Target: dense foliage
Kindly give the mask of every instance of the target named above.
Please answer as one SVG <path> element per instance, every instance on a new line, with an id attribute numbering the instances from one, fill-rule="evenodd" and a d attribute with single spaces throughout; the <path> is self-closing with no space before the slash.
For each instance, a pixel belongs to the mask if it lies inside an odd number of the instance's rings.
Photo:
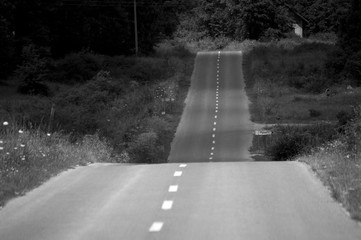
<path id="1" fill-rule="evenodd" d="M 52 57 L 62 57 L 68 53 L 80 51 L 86 49 L 97 53 L 109 55 L 122 55 L 133 54 L 135 49 L 134 38 L 134 17 L 133 0 L 121 0 L 117 1 L 109 0 L 98 1 L 90 0 L 56 0 L 52 1 L 38 0 L 31 1 L 21 0 L 0 0 L 0 75 L 5 76 L 12 72 L 17 64 L 21 63 L 21 54 L 23 47 L 32 44 L 42 47 L 47 47 Z M 140 52 L 145 53 L 152 51 L 153 47 L 159 40 L 172 35 L 177 23 L 176 13 L 183 10 L 176 1 L 155 0 L 149 1 L 137 0 L 138 35 Z"/>

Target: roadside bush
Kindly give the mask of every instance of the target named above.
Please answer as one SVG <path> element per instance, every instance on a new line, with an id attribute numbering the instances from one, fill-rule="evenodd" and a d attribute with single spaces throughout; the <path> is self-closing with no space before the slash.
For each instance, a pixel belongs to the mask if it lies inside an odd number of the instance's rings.
<path id="1" fill-rule="evenodd" d="M 272 161 L 280 161 L 291 160 L 298 155 L 309 152 L 315 147 L 322 145 L 323 143 L 331 141 L 336 138 L 337 134 L 333 125 L 327 124 L 318 124 L 320 125 L 294 127 L 290 126 L 282 127 L 284 126 L 278 126 L 275 130 L 272 136 L 272 140 L 270 145 L 266 149 L 266 154 L 271 157 Z"/>
<path id="2" fill-rule="evenodd" d="M 134 142 L 131 143 L 129 150 L 130 155 L 132 159 L 131 161 L 137 163 L 157 163 L 160 153 L 159 146 L 157 146 L 158 135 L 154 132 L 153 131 L 149 131 L 141 134 L 136 138 Z"/>
<path id="3" fill-rule="evenodd" d="M 52 74 L 49 74 L 49 80 L 62 83 L 72 84 L 79 83 L 83 83 L 91 79 L 101 70 L 104 58 L 103 56 L 84 51 L 82 52 L 69 54 L 62 59 L 55 61 L 50 69 Z"/>

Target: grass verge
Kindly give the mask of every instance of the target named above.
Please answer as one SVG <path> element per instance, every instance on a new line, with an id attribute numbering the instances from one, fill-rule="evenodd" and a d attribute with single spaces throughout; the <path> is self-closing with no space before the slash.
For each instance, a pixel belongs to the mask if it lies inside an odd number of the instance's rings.
<path id="1" fill-rule="evenodd" d="M 349 85 L 347 79 L 341 81 L 328 78 L 326 65 L 328 54 L 333 51 L 334 46 L 328 43 L 312 42 L 310 41 L 284 48 L 279 43 L 255 45 L 245 56 L 244 67 L 244 74 L 246 82 L 246 90 L 251 102 L 250 110 L 253 122 L 269 124 L 273 134 L 269 136 L 258 136 L 254 138 L 254 145 L 251 150 L 259 154 L 264 154 L 271 160 L 276 161 L 293 160 L 305 162 L 310 165 L 324 183 L 331 191 L 333 197 L 344 205 L 353 219 L 361 221 L 361 148 L 360 127 L 361 117 L 359 103 L 361 99 L 361 88 Z"/>

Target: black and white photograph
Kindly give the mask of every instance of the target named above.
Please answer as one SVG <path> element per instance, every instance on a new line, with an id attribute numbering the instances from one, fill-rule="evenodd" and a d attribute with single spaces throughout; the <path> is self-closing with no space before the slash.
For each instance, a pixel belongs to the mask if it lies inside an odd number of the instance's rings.
<path id="1" fill-rule="evenodd" d="M 361 0 L 0 0 L 0 240 L 361 240 Z"/>

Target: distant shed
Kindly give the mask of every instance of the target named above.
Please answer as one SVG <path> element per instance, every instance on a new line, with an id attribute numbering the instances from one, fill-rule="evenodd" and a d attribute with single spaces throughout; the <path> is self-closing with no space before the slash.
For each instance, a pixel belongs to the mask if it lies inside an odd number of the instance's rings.
<path id="1" fill-rule="evenodd" d="M 291 24 L 291 25 L 294 30 L 295 34 L 302 38 L 303 37 L 306 35 L 307 31 L 307 26 L 309 23 L 310 22 L 292 7 L 290 5 L 286 4 L 284 5 L 288 8 L 290 16 L 293 21 Z"/>

